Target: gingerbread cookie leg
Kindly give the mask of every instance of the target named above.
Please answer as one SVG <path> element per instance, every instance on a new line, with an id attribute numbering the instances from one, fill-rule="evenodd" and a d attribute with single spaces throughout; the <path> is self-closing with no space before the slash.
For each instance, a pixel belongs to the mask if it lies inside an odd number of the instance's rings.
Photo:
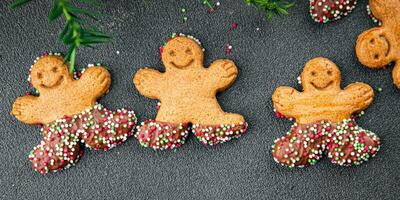
<path id="1" fill-rule="evenodd" d="M 79 160 L 83 153 L 80 146 L 79 138 L 80 133 L 73 128 L 71 128 L 70 118 L 63 118 L 51 124 L 47 125 L 42 128 L 43 139 L 38 146 L 37 146 L 30 152 L 29 159 L 32 163 L 32 168 L 41 173 L 47 173 L 51 171 L 58 171 L 73 165 Z"/>
<path id="2" fill-rule="evenodd" d="M 149 121 L 142 122 L 140 126 L 137 127 L 137 132 L 135 136 L 143 147 L 148 147 L 152 148 L 156 150 L 165 150 L 178 148 L 182 146 L 185 142 L 188 136 L 188 123 L 173 123 L 163 122 L 152 120 L 147 120 Z"/>
<path id="3" fill-rule="evenodd" d="M 330 138 L 330 141 L 327 147 L 328 152 L 328 156 L 331 160 L 332 163 L 344 166 L 358 165 L 365 161 L 369 161 L 369 158 L 374 157 L 380 147 L 380 141 L 377 135 L 367 130 L 365 130 L 358 126 L 354 120 L 347 120 L 342 123 L 337 125 L 335 130 Z"/>
<path id="4" fill-rule="evenodd" d="M 314 124 L 306 125 L 293 125 L 290 131 L 284 136 L 275 140 L 275 144 L 273 147 L 273 152 L 274 160 L 278 163 L 290 167 L 301 167 L 315 164 L 321 159 L 326 148 L 326 144 L 328 135 L 330 130 L 330 125 L 324 122 Z"/>
<path id="5" fill-rule="evenodd" d="M 94 108 L 90 110 L 83 113 L 79 118 L 82 120 L 81 125 L 81 129 L 83 132 L 82 137 L 82 141 L 87 147 L 92 148 L 98 150 L 102 149 L 104 150 L 108 150 L 120 144 L 125 141 L 128 137 L 132 135 L 132 130 L 136 124 L 137 120 L 134 112 L 123 109 L 119 109 L 115 112 L 102 107 L 99 103 Z"/>
<path id="6" fill-rule="evenodd" d="M 245 121 L 243 116 L 233 113 L 226 113 L 222 111 L 215 111 L 215 109 L 208 109 L 195 118 L 204 120 L 197 121 L 193 124 L 192 129 L 193 133 L 199 141 L 206 145 L 214 145 L 226 142 L 231 140 L 236 139 L 246 132 L 248 125 Z M 209 120 L 206 116 L 208 116 Z"/>

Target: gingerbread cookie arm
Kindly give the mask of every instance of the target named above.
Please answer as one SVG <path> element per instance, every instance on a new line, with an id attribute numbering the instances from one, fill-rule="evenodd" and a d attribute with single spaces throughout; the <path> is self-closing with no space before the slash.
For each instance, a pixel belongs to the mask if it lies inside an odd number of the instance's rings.
<path id="1" fill-rule="evenodd" d="M 235 80 L 236 79 L 238 74 L 238 70 L 236 66 L 233 61 L 229 60 L 220 59 L 213 62 L 208 69 L 209 74 L 207 75 L 213 78 L 212 79 L 218 87 L 218 91 L 223 91 L 232 85 Z"/>
<path id="2" fill-rule="evenodd" d="M 111 84 L 111 76 L 107 69 L 103 67 L 90 67 L 85 70 L 85 71 L 82 75 L 82 76 L 77 82 L 77 84 L 80 89 L 83 93 L 92 94 L 96 99 L 101 96 L 105 94 L 108 90 Z"/>
<path id="3" fill-rule="evenodd" d="M 19 97 L 17 98 L 12 107 L 11 115 L 12 114 L 13 115 L 19 120 L 25 123 L 30 124 L 36 124 L 41 123 L 41 118 L 42 113 L 40 111 L 44 109 L 39 109 L 40 107 L 40 103 L 38 97 L 33 96 L 29 95 L 30 96 Z"/>
<path id="4" fill-rule="evenodd" d="M 287 117 L 292 118 L 298 117 L 295 111 L 295 107 L 296 101 L 300 95 L 301 93 L 296 90 L 293 88 L 285 86 L 281 86 L 276 89 L 272 97 L 273 104 L 276 111 L 282 114 Z"/>
<path id="5" fill-rule="evenodd" d="M 370 7 L 372 12 L 375 17 L 379 19 L 383 22 L 384 26 L 389 26 L 393 28 L 398 28 L 398 24 L 400 21 L 399 16 L 400 18 L 400 1 L 396 0 L 370 0 Z"/>
<path id="6" fill-rule="evenodd" d="M 143 68 L 145 69 L 139 69 L 139 70 L 135 75 L 133 79 L 133 84 L 134 82 L 135 86 L 139 92 L 142 95 L 152 99 L 160 99 L 159 95 L 161 91 L 161 85 L 166 81 L 163 81 L 164 77 L 162 73 L 156 70 L 147 68 Z"/>
<path id="7" fill-rule="evenodd" d="M 372 88 L 368 85 L 364 83 L 353 83 L 349 85 L 348 85 L 338 97 L 339 101 L 344 105 L 348 105 L 352 108 L 351 112 L 356 112 L 361 111 L 367 108 L 372 103 L 374 96 L 374 92 Z"/>

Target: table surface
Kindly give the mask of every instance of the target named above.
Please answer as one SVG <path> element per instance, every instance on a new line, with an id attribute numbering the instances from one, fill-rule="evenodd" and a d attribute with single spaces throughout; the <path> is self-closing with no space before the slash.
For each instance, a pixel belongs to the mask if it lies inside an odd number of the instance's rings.
<path id="1" fill-rule="evenodd" d="M 7 1 L 0 3 L 0 66 L 3 71 L 0 76 L 1 87 L 0 160 L 0 199 L 109 199 L 113 198 L 142 199 L 357 199 L 375 198 L 396 199 L 400 190 L 400 136 L 400 91 L 393 86 L 389 70 L 373 70 L 363 67 L 356 59 L 354 49 L 355 40 L 360 33 L 374 25 L 367 15 L 365 1 L 360 1 L 354 12 L 342 20 L 325 25 L 317 24 L 310 19 L 307 0 L 297 1 L 297 5 L 287 17 L 267 21 L 264 14 L 253 7 L 246 6 L 244 0 L 232 1 L 220 0 L 221 5 L 215 13 L 209 13 L 201 1 L 181 1 L 171 0 L 105 1 L 106 7 L 100 10 L 106 14 L 98 23 L 101 29 L 111 33 L 114 37 L 114 42 L 92 48 L 82 48 L 77 56 L 77 66 L 100 62 L 110 67 L 113 80 L 110 92 L 99 101 L 107 107 L 113 109 L 124 107 L 135 110 L 140 121 L 154 118 L 157 101 L 140 96 L 130 79 L 140 67 L 149 66 L 162 70 L 158 48 L 172 32 L 191 34 L 198 38 L 206 49 L 205 65 L 209 65 L 213 60 L 227 57 L 235 61 L 239 69 L 239 77 L 232 87 L 217 97 L 224 110 L 243 114 L 250 125 L 247 134 L 237 140 L 213 147 L 204 147 L 191 135 L 185 145 L 177 150 L 160 152 L 140 147 L 139 142 L 132 138 L 122 145 L 108 152 L 85 150 L 85 155 L 76 166 L 60 173 L 41 175 L 33 171 L 27 158 L 30 151 L 41 139 L 38 128 L 19 122 L 9 114 L 13 101 L 30 89 L 27 81 L 28 71 L 35 58 L 47 51 L 57 51 L 66 52 L 66 48 L 56 38 L 63 25 L 63 20 L 50 24 L 46 20 L 50 8 L 49 1 L 37 1 L 17 10 L 9 10 Z M 331 59 L 341 68 L 343 87 L 353 82 L 360 81 L 370 84 L 374 88 L 383 88 L 382 92 L 377 92 L 373 103 L 359 122 L 363 128 L 376 132 L 382 140 L 382 148 L 375 158 L 358 167 L 343 167 L 332 165 L 326 157 L 315 166 L 302 169 L 288 169 L 275 163 L 270 152 L 274 140 L 289 130 L 292 122 L 275 118 L 270 98 L 275 88 L 282 85 L 288 85 L 301 89 L 296 80 L 306 61 L 318 56 L 323 56 Z M 231 55 L 226 55 L 224 46 L 228 43 L 233 46 Z M 233 30 L 229 27 L 235 22 L 239 26 Z M 188 17 L 187 22 L 183 22 L 184 15 Z M 180 11 L 186 7 L 186 14 Z"/>

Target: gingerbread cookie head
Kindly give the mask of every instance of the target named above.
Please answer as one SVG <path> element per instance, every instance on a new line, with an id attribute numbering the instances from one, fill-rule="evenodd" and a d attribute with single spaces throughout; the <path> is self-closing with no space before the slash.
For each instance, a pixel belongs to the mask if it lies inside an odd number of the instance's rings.
<path id="1" fill-rule="evenodd" d="M 340 86 L 341 76 L 340 72 L 337 66 L 331 61 L 325 58 L 316 58 L 309 61 L 305 66 L 301 75 L 302 85 L 305 92 L 314 91 L 328 91 L 332 90 L 335 91 L 340 90 Z"/>
<path id="2" fill-rule="evenodd" d="M 393 70 L 393 79 L 395 84 L 400 88 L 400 50 L 399 46 L 400 42 L 400 1 L 396 0 L 370 0 L 371 15 L 375 17 L 382 23 L 382 27 L 376 27 L 363 32 L 358 38 L 356 44 L 356 54 L 360 62 L 364 65 L 370 68 L 383 68 L 392 62 L 396 62 L 396 66 Z"/>
<path id="3" fill-rule="evenodd" d="M 43 90 L 54 89 L 58 89 L 56 88 L 62 87 L 73 81 L 72 77 L 68 71 L 68 67 L 63 63 L 63 59 L 61 57 L 53 56 L 47 56 L 40 59 L 32 66 L 30 76 L 31 83 L 33 87 L 39 90 L 39 92 L 43 92 Z"/>
<path id="4" fill-rule="evenodd" d="M 356 53 L 358 58 L 361 63 L 371 68 L 381 68 L 387 65 L 391 62 L 395 60 L 395 56 L 393 54 L 396 48 L 391 45 L 396 42 L 393 41 L 394 38 L 383 29 L 379 28 L 375 28 L 369 30 L 365 32 L 360 35 L 357 41 L 356 49 Z"/>
<path id="5" fill-rule="evenodd" d="M 180 69 L 185 69 L 190 67 L 199 66 L 203 65 L 204 54 L 201 47 L 197 42 L 192 39 L 182 36 L 178 36 L 180 37 L 175 37 L 167 42 L 166 46 L 164 46 L 162 56 L 162 61 L 167 70 Z"/>

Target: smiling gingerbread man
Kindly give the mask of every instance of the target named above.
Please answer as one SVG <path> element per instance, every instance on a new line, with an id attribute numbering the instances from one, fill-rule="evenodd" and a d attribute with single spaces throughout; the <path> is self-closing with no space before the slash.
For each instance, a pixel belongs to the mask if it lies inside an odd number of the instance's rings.
<path id="1" fill-rule="evenodd" d="M 363 83 L 352 83 L 343 90 L 340 88 L 341 76 L 339 69 L 334 63 L 325 58 L 316 58 L 309 61 L 305 66 L 301 76 L 301 83 L 304 91 L 300 92 L 290 87 L 281 87 L 277 88 L 272 97 L 273 103 L 277 112 L 289 118 L 295 118 L 296 122 L 286 136 L 277 139 L 273 148 L 273 155 L 275 160 L 279 163 L 290 167 L 312 165 L 321 159 L 322 155 L 327 151 L 332 163 L 344 166 L 357 165 L 375 155 L 379 148 L 380 141 L 377 135 L 358 126 L 351 114 L 365 110 L 372 103 L 374 95 L 372 88 L 368 85 Z"/>
<path id="2" fill-rule="evenodd" d="M 72 75 L 68 73 L 68 65 L 63 63 L 63 58 L 52 54 L 39 58 L 31 68 L 30 79 L 32 86 L 39 91 L 39 96 L 29 95 L 17 98 L 12 108 L 12 114 L 19 120 L 28 124 L 43 124 L 41 131 L 43 138 L 39 145 L 32 150 L 29 156 L 33 168 L 41 173 L 60 170 L 70 166 L 76 163 L 83 152 L 80 144 L 83 143 L 90 148 L 107 150 L 114 147 L 127 139 L 136 122 L 136 118 L 134 112 L 123 109 L 120 109 L 115 112 L 110 111 L 99 104 L 96 104 L 96 100 L 107 92 L 111 83 L 111 78 L 109 72 L 103 67 L 98 66 L 87 68 L 79 79 L 74 79 Z"/>
<path id="3" fill-rule="evenodd" d="M 372 14 L 379 20 L 382 22 L 382 26 L 373 28 L 366 31 L 359 35 L 356 44 L 356 53 L 359 60 L 362 64 L 370 68 L 384 68 L 392 62 L 395 62 L 395 66 L 392 73 L 392 77 L 395 85 L 400 88 L 400 0 L 370 0 L 370 6 Z"/>
<path id="4" fill-rule="evenodd" d="M 204 56 L 203 51 L 198 42 L 194 38 L 189 36 L 180 35 L 169 40 L 163 48 L 162 61 L 165 67 L 165 72 L 160 72 L 156 70 L 147 68 L 139 70 L 135 75 L 133 81 L 136 87 L 141 94 L 152 99 L 159 99 L 161 103 L 156 119 L 144 122 L 138 129 L 136 136 L 142 145 L 148 147 L 155 149 L 170 149 L 178 147 L 184 143 L 188 133 L 188 127 L 189 123 L 193 124 L 192 130 L 195 135 L 202 143 L 212 145 L 230 140 L 230 139 L 238 137 L 245 132 L 247 125 L 243 117 L 238 114 L 224 112 L 217 101 L 216 94 L 223 91 L 232 85 L 237 76 L 238 71 L 234 63 L 229 60 L 217 60 L 212 63 L 210 67 L 206 68 L 203 65 Z"/>

